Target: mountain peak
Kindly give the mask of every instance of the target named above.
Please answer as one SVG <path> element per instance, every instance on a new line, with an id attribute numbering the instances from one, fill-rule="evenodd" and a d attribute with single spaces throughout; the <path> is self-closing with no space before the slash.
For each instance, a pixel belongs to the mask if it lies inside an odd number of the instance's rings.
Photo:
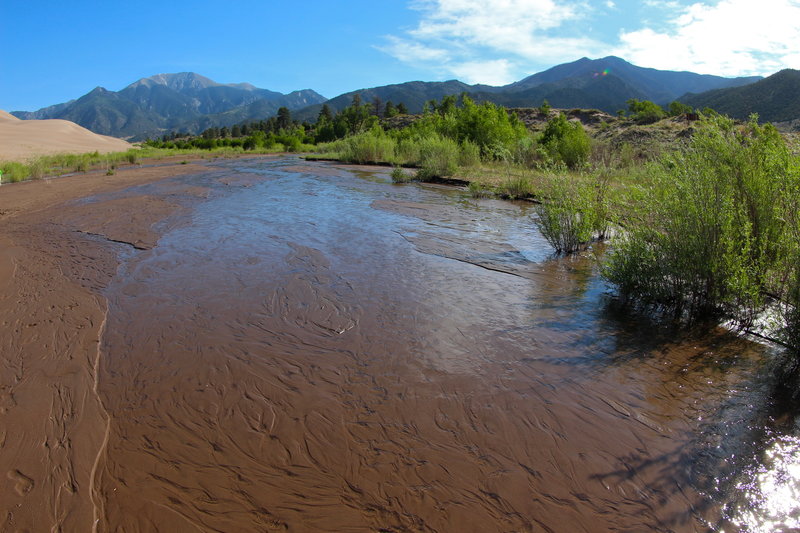
<path id="1" fill-rule="evenodd" d="M 220 84 L 208 78 L 193 72 L 183 72 L 179 73 L 165 73 L 143 78 L 129 85 L 128 88 L 135 88 L 140 86 L 151 87 L 158 85 L 162 85 L 179 92 L 188 89 L 202 89 L 214 86 L 219 86 Z"/>

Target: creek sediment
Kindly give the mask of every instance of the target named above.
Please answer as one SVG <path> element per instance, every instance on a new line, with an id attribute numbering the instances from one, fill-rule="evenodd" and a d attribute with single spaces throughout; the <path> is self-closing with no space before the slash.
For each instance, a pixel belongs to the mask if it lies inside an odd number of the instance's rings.
<path id="1" fill-rule="evenodd" d="M 392 186 L 385 169 L 362 169 L 283 158 L 261 158 L 130 171 L 3 187 L 0 202 L 0 325 L 3 329 L 0 402 L 0 466 L 11 482 L 0 489 L 4 528 L 11 530 L 182 531 L 654 531 L 757 530 L 766 513 L 742 487 L 776 465 L 764 461 L 764 450 L 778 439 L 792 447 L 797 432 L 789 422 L 779 433 L 770 410 L 770 381 L 762 367 L 770 350 L 721 330 L 681 331 L 619 308 L 590 257 L 554 258 L 532 223 L 530 207 L 492 200 L 471 200 L 460 190 L 439 186 Z"/>

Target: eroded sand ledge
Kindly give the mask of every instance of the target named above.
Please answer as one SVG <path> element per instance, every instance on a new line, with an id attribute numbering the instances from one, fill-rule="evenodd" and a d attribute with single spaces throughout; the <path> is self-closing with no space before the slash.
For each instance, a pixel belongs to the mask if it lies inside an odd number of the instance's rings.
<path id="1" fill-rule="evenodd" d="M 107 429 L 107 418 L 96 391 L 99 346 L 108 306 L 99 292 L 108 282 L 118 267 L 114 242 L 128 243 L 141 249 L 153 246 L 158 238 L 151 226 L 181 208 L 163 199 L 143 195 L 114 199 L 89 206 L 69 202 L 92 195 L 112 192 L 182 174 L 209 172 L 206 166 L 191 164 L 126 169 L 110 177 L 98 173 L 2 186 L 0 190 L 0 473 L 1 531 L 91 531 L 101 513 L 94 492 L 94 474 Z"/>

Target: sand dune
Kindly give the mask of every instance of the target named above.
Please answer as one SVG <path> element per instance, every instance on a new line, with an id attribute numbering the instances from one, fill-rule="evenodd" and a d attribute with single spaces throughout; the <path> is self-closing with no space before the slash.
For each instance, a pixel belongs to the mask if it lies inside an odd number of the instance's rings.
<path id="1" fill-rule="evenodd" d="M 62 153 L 109 152 L 126 151 L 132 147 L 129 143 L 120 139 L 96 134 L 72 122 L 60 119 L 23 121 L 0 109 L 0 160 L 11 161 L 22 161 L 36 156 Z"/>

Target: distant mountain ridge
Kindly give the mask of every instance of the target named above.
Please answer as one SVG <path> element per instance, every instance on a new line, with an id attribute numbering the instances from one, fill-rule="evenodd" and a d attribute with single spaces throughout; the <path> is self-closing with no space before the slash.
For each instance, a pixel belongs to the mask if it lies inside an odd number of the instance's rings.
<path id="1" fill-rule="evenodd" d="M 560 65 L 506 86 L 503 88 L 512 91 L 522 91 L 547 84 L 559 87 L 571 86 L 575 88 L 587 87 L 596 80 L 612 76 L 622 80 L 628 87 L 645 95 L 646 99 L 659 104 L 667 104 L 688 93 L 698 93 L 715 89 L 745 85 L 763 79 L 759 76 L 731 78 L 709 75 L 703 75 L 685 71 L 668 71 L 636 66 L 618 57 L 609 56 L 601 59 L 593 60 L 584 57 L 574 62 Z"/>
<path id="2" fill-rule="evenodd" d="M 611 56 L 600 59 L 582 58 L 576 61 L 559 65 L 505 86 L 468 85 L 457 80 L 441 82 L 425 82 L 417 81 L 351 91 L 325 102 L 332 110 L 338 111 L 350 104 L 357 92 L 366 103 L 377 97 L 382 101 L 403 102 L 412 114 L 421 112 L 425 102 L 449 94 L 467 93 L 478 102 L 489 101 L 509 107 L 537 107 L 545 100 L 558 108 L 593 108 L 612 113 L 627 107 L 626 102 L 632 98 L 652 101 L 665 105 L 687 93 L 745 85 L 758 81 L 761 77 L 729 78 L 685 72 L 666 71 L 635 66 L 620 58 Z M 314 120 L 321 106 L 301 110 L 294 115 L 300 119 Z"/>
<path id="3" fill-rule="evenodd" d="M 348 107 L 357 93 L 366 104 L 375 101 L 403 103 L 411 113 L 420 113 L 426 101 L 438 100 L 447 95 L 469 93 L 477 102 L 488 101 L 509 107 L 537 107 L 545 100 L 558 108 L 593 108 L 612 113 L 625 108 L 629 98 L 652 101 L 664 105 L 687 94 L 746 86 L 762 79 L 758 77 L 729 78 L 685 72 L 665 71 L 639 67 L 617 57 L 611 56 L 594 60 L 586 58 L 556 66 L 505 86 L 470 85 L 457 80 L 438 82 L 415 81 L 350 91 L 329 100 L 310 89 L 284 94 L 256 87 L 248 83 L 221 84 L 196 73 L 159 74 L 138 80 L 116 93 L 99 87 L 78 99 L 31 112 L 17 111 L 11 113 L 21 119 L 60 118 L 70 120 L 97 133 L 135 140 L 158 136 L 171 130 L 197 134 L 210 127 L 231 126 L 238 123 L 262 120 L 274 115 L 282 105 L 290 109 L 296 120 L 314 122 L 324 102 L 335 112 Z"/>
<path id="4" fill-rule="evenodd" d="M 218 116 L 219 123 L 208 124 L 215 126 L 229 126 L 244 119 L 254 118 L 244 113 L 224 114 L 257 103 L 261 118 L 275 114 L 281 106 L 294 110 L 325 101 L 324 97 L 312 90 L 308 89 L 285 94 L 256 87 L 248 83 L 222 84 L 192 72 L 170 74 L 160 74 L 140 79 L 117 92 L 98 87 L 76 100 L 30 112 L 11 112 L 15 116 L 22 119 L 50 119 L 54 118 L 70 120 L 97 133 L 136 140 L 151 136 L 158 136 L 166 131 L 175 130 L 197 133 L 202 132 L 201 123 L 209 123 L 207 117 L 211 115 Z"/>
<path id="5" fill-rule="evenodd" d="M 680 101 L 697 108 L 709 107 L 720 113 L 726 114 L 734 118 L 745 120 L 753 113 L 757 113 L 761 121 L 781 123 L 795 121 L 800 118 L 800 70 L 786 69 L 778 72 L 753 84 L 740 87 L 719 89 L 699 94 L 687 94 Z"/>

